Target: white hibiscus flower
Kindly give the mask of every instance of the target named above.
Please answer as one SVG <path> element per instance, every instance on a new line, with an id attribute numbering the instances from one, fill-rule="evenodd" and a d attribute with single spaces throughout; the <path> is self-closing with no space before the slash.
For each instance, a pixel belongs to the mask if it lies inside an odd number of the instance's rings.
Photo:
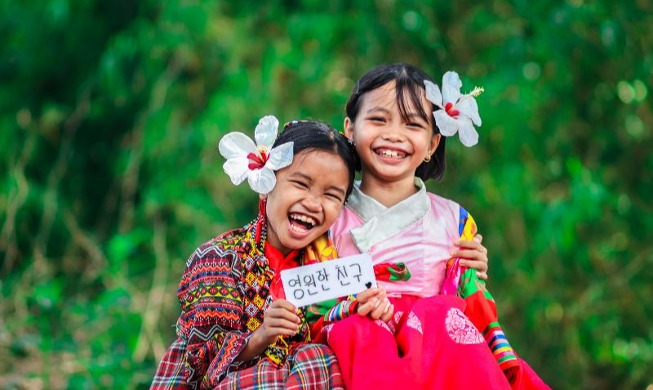
<path id="1" fill-rule="evenodd" d="M 452 71 L 444 73 L 442 84 L 442 93 L 437 85 L 427 80 L 424 81 L 427 99 L 441 109 L 434 112 L 435 121 L 443 136 L 452 136 L 458 131 L 462 144 L 468 147 L 473 146 L 478 143 L 478 134 L 475 129 L 474 125 L 481 126 L 482 122 L 478 113 L 478 107 L 474 97 L 478 96 L 484 89 L 476 87 L 470 94 L 461 95 L 460 90 L 462 83 L 458 74 Z"/>
<path id="2" fill-rule="evenodd" d="M 220 140 L 218 148 L 221 155 L 228 160 L 223 165 L 224 170 L 235 185 L 242 183 L 246 178 L 251 188 L 259 194 L 267 194 L 273 189 L 276 183 L 276 178 L 274 171 L 286 167 L 292 163 L 293 157 L 293 142 L 288 142 L 271 149 L 277 136 L 279 121 L 273 116 L 269 115 L 262 118 L 256 127 L 255 132 L 256 145 L 245 133 L 233 132 L 226 135 Z"/>

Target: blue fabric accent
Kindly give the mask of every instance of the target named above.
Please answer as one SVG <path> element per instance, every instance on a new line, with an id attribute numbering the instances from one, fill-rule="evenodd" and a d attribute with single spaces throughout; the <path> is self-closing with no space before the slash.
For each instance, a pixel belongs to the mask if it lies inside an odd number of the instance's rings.
<path id="1" fill-rule="evenodd" d="M 460 211 L 459 230 L 459 236 L 461 236 L 463 232 L 464 226 L 468 218 L 468 212 L 462 207 L 460 207 Z"/>

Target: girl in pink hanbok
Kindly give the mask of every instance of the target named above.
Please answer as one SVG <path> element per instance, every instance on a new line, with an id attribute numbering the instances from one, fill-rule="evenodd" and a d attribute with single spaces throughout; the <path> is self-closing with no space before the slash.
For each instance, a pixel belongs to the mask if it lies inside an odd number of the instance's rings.
<path id="1" fill-rule="evenodd" d="M 348 389 L 393 389 L 398 387 L 428 389 L 533 389 L 548 388 L 523 360 L 519 359 L 507 341 L 499 325 L 493 300 L 474 271 L 466 268 L 463 260 L 474 248 L 454 248 L 462 239 L 469 243 L 477 232 L 474 220 L 458 203 L 426 191 L 425 180 L 442 178 L 445 167 L 445 138 L 458 133 L 464 146 L 473 146 L 479 140 L 475 128 L 481 123 L 475 98 L 483 89 L 476 88 L 469 94 L 460 94 L 462 82 L 454 71 L 444 74 L 441 90 L 428 75 L 410 64 L 377 66 L 358 81 L 346 105 L 345 134 L 355 146 L 361 162 L 361 181 L 356 183 L 346 205 L 330 231 L 339 257 L 367 252 L 372 255 L 378 286 L 337 304 L 315 323 L 312 330 L 318 341 L 328 343 L 337 357 Z"/>

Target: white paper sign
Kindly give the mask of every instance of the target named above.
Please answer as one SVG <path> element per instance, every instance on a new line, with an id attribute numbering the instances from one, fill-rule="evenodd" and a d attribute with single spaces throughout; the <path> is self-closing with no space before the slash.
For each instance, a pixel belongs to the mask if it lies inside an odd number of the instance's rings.
<path id="1" fill-rule="evenodd" d="M 359 293 L 371 287 L 376 287 L 376 283 L 371 256 L 367 254 L 360 254 L 289 269 L 281 271 L 281 279 L 287 300 L 297 307 L 301 307 L 315 303 Z"/>

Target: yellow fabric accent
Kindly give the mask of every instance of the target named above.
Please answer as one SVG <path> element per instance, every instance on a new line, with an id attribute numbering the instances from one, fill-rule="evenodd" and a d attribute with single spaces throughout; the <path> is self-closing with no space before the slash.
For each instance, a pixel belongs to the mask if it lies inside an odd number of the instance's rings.
<path id="1" fill-rule="evenodd" d="M 469 241 L 473 240 L 478 231 L 477 225 L 475 221 L 472 216 L 468 214 L 466 222 L 463 228 L 463 231 L 460 237 L 460 240 Z M 457 258 L 453 257 L 447 261 L 447 267 L 451 267 L 456 259 Z"/>
<path id="2" fill-rule="evenodd" d="M 331 260 L 338 258 L 335 246 L 331 240 L 328 235 L 324 234 L 316 239 L 305 248 L 304 264 L 309 264 Z"/>
<path id="3" fill-rule="evenodd" d="M 258 295 L 254 297 L 253 302 L 258 308 L 262 308 L 265 302 L 265 300 L 259 296 Z"/>

